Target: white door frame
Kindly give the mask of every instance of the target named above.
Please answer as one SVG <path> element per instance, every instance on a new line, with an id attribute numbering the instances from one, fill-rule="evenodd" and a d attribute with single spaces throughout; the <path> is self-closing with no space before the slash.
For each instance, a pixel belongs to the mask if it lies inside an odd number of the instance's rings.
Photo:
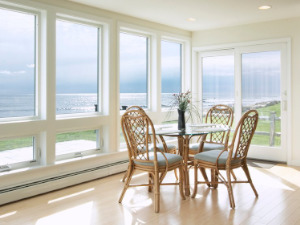
<path id="1" fill-rule="evenodd" d="M 287 164 L 292 164 L 291 131 L 291 118 L 292 113 L 291 106 L 291 38 L 283 38 L 281 39 L 277 39 L 257 41 L 253 42 L 237 43 L 222 45 L 199 47 L 194 47 L 192 50 L 192 77 L 193 83 L 192 89 L 193 93 L 201 93 L 197 95 L 196 100 L 201 100 L 202 96 L 202 78 L 201 58 L 205 52 L 215 52 L 219 51 L 222 55 L 222 52 L 228 52 L 234 49 L 235 59 L 241 60 L 241 53 L 254 52 L 262 51 L 281 50 L 281 87 L 285 86 L 286 90 L 281 95 L 282 96 L 281 112 L 286 119 L 283 124 L 281 132 L 281 146 L 285 148 L 285 151 L 276 151 L 276 148 L 268 149 L 273 152 L 267 156 L 260 155 L 260 158 L 268 160 L 280 161 L 287 162 Z M 236 104 L 236 118 L 240 118 L 242 113 L 241 110 L 241 92 L 240 87 L 241 81 L 241 61 L 237 61 L 235 64 L 235 86 L 239 88 L 235 90 L 236 99 L 240 99 Z M 257 146 L 250 146 L 252 147 L 249 153 L 249 157 L 256 157 L 261 149 Z"/>

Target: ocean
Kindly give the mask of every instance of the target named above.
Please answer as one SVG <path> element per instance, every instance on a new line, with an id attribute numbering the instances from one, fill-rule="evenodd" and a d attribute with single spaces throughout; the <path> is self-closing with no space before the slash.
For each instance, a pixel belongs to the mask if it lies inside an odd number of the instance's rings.
<path id="1" fill-rule="evenodd" d="M 57 114 L 66 114 L 81 113 L 94 112 L 97 102 L 97 94 L 58 94 L 57 99 L 56 110 Z M 33 95 L 27 94 L 29 95 L 0 95 L 0 118 L 13 117 L 31 116 L 35 115 L 35 104 Z M 145 93 L 120 93 L 120 110 L 123 106 L 138 105 L 146 108 L 147 104 L 146 95 Z M 230 105 L 232 108 L 234 105 L 234 99 L 215 99 L 211 98 L 209 99 L 204 99 L 203 103 L 204 109 L 210 108 L 212 106 L 216 104 L 223 104 Z M 162 93 L 162 107 L 167 108 L 171 106 L 173 99 L 172 93 Z M 265 98 L 267 99 L 251 99 L 244 101 L 244 105 L 249 106 L 256 104 L 260 102 L 264 102 L 275 101 L 272 99 Z"/>

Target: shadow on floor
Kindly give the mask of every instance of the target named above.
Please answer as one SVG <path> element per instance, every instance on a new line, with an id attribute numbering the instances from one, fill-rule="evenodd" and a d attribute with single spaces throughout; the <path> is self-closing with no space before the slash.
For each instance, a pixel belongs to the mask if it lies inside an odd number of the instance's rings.
<path id="1" fill-rule="evenodd" d="M 247 163 L 249 166 L 262 168 L 269 169 L 278 164 L 278 162 L 270 161 L 261 160 L 255 159 L 247 159 Z"/>

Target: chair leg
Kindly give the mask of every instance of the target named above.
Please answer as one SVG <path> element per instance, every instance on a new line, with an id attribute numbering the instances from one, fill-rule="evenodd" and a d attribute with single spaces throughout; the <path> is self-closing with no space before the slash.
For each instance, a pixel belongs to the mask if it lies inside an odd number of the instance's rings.
<path id="1" fill-rule="evenodd" d="M 248 181 L 250 184 L 256 197 L 258 197 L 258 194 L 253 184 L 250 174 L 247 164 L 245 162 L 242 167 L 248 180 Z"/>
<path id="2" fill-rule="evenodd" d="M 148 178 L 150 187 L 149 185 L 148 190 L 148 192 L 152 192 L 153 184 L 153 177 L 152 173 L 148 173 Z"/>
<path id="3" fill-rule="evenodd" d="M 127 173 L 128 174 L 124 187 L 119 199 L 119 203 L 121 203 L 125 194 L 125 193 L 127 190 L 129 186 L 129 184 L 131 180 L 134 170 L 132 166 L 129 166 Z"/>
<path id="4" fill-rule="evenodd" d="M 227 178 L 227 186 L 226 184 L 228 191 L 230 203 L 231 208 L 234 209 L 235 207 L 235 203 L 233 193 L 231 181 L 231 170 L 229 169 L 226 170 Z"/>
<path id="5" fill-rule="evenodd" d="M 184 175 L 182 166 L 180 166 L 179 169 L 179 186 L 180 194 L 183 200 L 184 200 L 186 199 L 184 193 L 183 180 L 184 182 Z"/>
<path id="6" fill-rule="evenodd" d="M 198 165 L 195 161 L 194 163 L 194 191 L 191 197 L 194 198 L 195 198 L 196 194 L 197 194 L 198 180 L 198 175 L 197 173 Z M 202 169 L 201 167 L 200 170 Z"/>
<path id="7" fill-rule="evenodd" d="M 127 177 L 127 171 L 126 171 L 122 179 L 122 182 L 126 182 L 125 181 Z"/>
<path id="8" fill-rule="evenodd" d="M 211 183 L 212 181 L 211 186 L 212 187 L 215 189 L 218 187 L 218 183 L 212 183 L 214 182 L 218 182 L 218 175 L 215 169 L 211 169 Z"/>
<path id="9" fill-rule="evenodd" d="M 231 174 L 234 180 L 237 181 L 236 175 L 235 174 L 233 170 L 231 170 Z"/>
<path id="10" fill-rule="evenodd" d="M 211 185 L 208 179 L 206 172 L 204 168 L 201 167 L 199 168 L 204 179 L 208 187 L 211 187 Z"/>
<path id="11" fill-rule="evenodd" d="M 154 203 L 155 213 L 158 213 L 160 210 L 160 188 L 159 179 L 159 175 L 158 171 L 155 171 L 154 176 Z"/>
<path id="12" fill-rule="evenodd" d="M 178 176 L 177 169 L 174 170 L 174 175 L 175 175 L 177 182 L 179 180 Z"/>
<path id="13" fill-rule="evenodd" d="M 122 182 L 125 182 L 126 179 L 128 175 L 129 166 L 130 166 L 129 164 L 128 168 L 123 177 Z"/>

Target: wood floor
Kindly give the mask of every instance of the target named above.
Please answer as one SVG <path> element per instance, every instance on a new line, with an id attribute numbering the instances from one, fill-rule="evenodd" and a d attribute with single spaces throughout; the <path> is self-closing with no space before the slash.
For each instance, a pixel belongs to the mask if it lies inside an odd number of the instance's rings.
<path id="1" fill-rule="evenodd" d="M 195 199 L 188 198 L 185 200 L 181 200 L 178 187 L 168 186 L 161 187 L 161 210 L 159 214 L 154 213 L 153 200 L 153 193 L 148 193 L 146 187 L 128 189 L 122 204 L 118 204 L 118 198 L 123 186 L 121 181 L 123 174 L 119 174 L 35 197 L 0 207 L 0 225 L 8 225 L 70 225 L 90 225 L 115 224 L 119 225 L 136 224 L 173 224 L 203 224 L 207 225 L 230 224 L 248 224 L 263 225 L 268 224 L 275 225 L 284 224 L 289 225 L 300 224 L 300 167 L 289 167 L 279 164 L 274 166 L 263 168 L 251 166 L 250 171 L 254 184 L 259 194 L 259 198 L 256 198 L 249 184 L 235 184 L 233 189 L 237 208 L 233 211 L 229 206 L 229 201 L 227 191 L 224 185 L 220 185 L 216 190 L 210 189 L 203 185 L 198 186 L 198 194 Z M 146 174 L 137 174 L 132 181 L 136 182 L 148 180 Z M 175 180 L 174 173 L 170 172 L 167 177 L 168 180 Z M 236 170 L 237 177 L 244 178 L 242 170 Z M 191 170 L 191 182 L 193 186 L 193 175 Z"/>

